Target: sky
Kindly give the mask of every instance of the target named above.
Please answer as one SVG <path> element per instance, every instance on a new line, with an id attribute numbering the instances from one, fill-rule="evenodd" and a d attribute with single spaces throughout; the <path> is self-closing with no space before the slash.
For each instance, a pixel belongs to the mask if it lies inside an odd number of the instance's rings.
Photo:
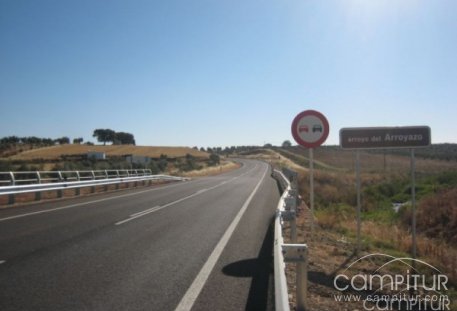
<path id="1" fill-rule="evenodd" d="M 302 111 L 312 109 L 321 112 L 329 121 L 330 133 L 325 145 L 339 145 L 339 129 L 346 127 L 365 127 L 426 125 L 431 127 L 432 143 L 457 143 L 457 1 L 453 0 L 201 0 L 77 0 L 0 0 L 0 136 L 81 137 L 86 141 L 97 142 L 92 136 L 94 129 L 105 128 L 134 134 L 137 145 L 214 147 L 221 146 L 280 144 L 285 140 L 293 140 L 290 127 L 294 117 Z"/>

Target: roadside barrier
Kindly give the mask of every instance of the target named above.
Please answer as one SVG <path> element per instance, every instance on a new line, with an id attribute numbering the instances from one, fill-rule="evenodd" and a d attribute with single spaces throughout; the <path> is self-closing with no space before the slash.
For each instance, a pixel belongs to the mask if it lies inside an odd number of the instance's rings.
<path id="1" fill-rule="evenodd" d="M 63 197 L 63 190 L 70 189 L 76 189 L 76 195 L 80 195 L 80 188 L 92 187 L 91 192 L 95 192 L 95 186 L 105 186 L 105 190 L 108 185 L 116 185 L 116 189 L 119 189 L 119 185 L 124 183 L 139 182 L 145 183 L 155 181 L 183 181 L 188 179 L 186 178 L 164 175 L 152 175 L 151 170 L 143 169 L 137 170 L 106 170 L 84 171 L 43 171 L 21 172 L 0 172 L 0 196 L 8 196 L 8 204 L 11 205 L 15 203 L 17 194 L 35 193 L 35 201 L 41 200 L 41 193 L 48 191 L 57 191 L 57 197 Z"/>
<path id="2" fill-rule="evenodd" d="M 285 269 L 287 263 L 296 263 L 296 310 L 302 311 L 307 309 L 307 290 L 308 260 L 307 256 L 308 248 L 306 244 L 297 244 L 296 223 L 297 190 L 293 183 L 291 183 L 284 173 L 278 170 L 273 170 L 273 176 L 280 184 L 283 191 L 282 195 L 278 203 L 275 220 L 274 255 L 275 302 L 275 308 L 279 311 L 290 311 L 290 306 Z M 284 243 L 283 232 L 285 222 L 290 222 L 292 244 L 288 244 Z M 289 169 L 286 173 L 290 173 Z"/>

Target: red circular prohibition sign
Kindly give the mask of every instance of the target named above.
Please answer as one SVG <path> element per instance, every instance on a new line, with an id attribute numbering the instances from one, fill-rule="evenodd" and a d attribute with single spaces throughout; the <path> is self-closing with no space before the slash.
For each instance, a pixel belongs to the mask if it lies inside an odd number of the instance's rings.
<path id="1" fill-rule="evenodd" d="M 291 129 L 293 137 L 297 143 L 307 148 L 314 148 L 320 146 L 327 138 L 329 134 L 329 125 L 328 121 L 325 116 L 321 113 L 317 111 L 313 110 L 307 110 L 298 114 L 294 119 L 292 123 Z M 306 141 L 301 138 L 299 134 L 298 125 L 301 119 L 307 116 L 313 116 L 317 118 L 322 122 L 323 126 L 323 132 L 321 137 L 316 141 L 312 142 Z"/>

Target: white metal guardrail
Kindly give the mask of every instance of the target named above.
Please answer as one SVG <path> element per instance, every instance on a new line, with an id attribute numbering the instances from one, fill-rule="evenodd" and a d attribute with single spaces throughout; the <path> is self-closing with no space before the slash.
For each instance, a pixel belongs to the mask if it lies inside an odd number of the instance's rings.
<path id="1" fill-rule="evenodd" d="M 23 184 L 31 184 L 51 182 L 74 181 L 91 180 L 106 179 L 124 177 L 131 177 L 153 175 L 150 169 L 132 169 L 130 170 L 96 170 L 74 171 L 29 171 L 7 172 L 0 172 L 0 186 L 11 185 L 11 186 Z"/>
<path id="2" fill-rule="evenodd" d="M 122 183 L 154 181 L 154 180 L 173 181 L 183 181 L 188 179 L 186 178 L 164 175 L 152 175 L 151 170 L 125 170 L 81 171 L 45 171 L 23 172 L 0 172 L 0 196 L 9 195 L 8 204 L 15 204 L 15 195 L 29 193 L 36 193 L 35 200 L 41 200 L 41 192 L 48 191 L 58 191 L 58 197 L 62 197 L 62 191 L 68 189 L 76 189 L 78 196 L 80 188 L 100 186 L 117 185 Z"/>
<path id="3" fill-rule="evenodd" d="M 296 234 L 295 221 L 296 213 L 297 191 L 293 189 L 290 182 L 281 171 L 274 170 L 273 175 L 279 182 L 284 190 L 278 204 L 275 220 L 274 257 L 275 300 L 275 307 L 277 311 L 290 311 L 289 297 L 288 293 L 287 282 L 285 271 L 286 267 L 286 263 L 296 263 L 296 279 L 297 287 L 296 300 L 297 310 L 307 310 L 306 302 L 307 298 L 307 244 L 288 244 L 284 243 L 283 232 L 283 226 L 284 222 L 289 221 L 291 226 L 292 243 L 296 243 Z"/>

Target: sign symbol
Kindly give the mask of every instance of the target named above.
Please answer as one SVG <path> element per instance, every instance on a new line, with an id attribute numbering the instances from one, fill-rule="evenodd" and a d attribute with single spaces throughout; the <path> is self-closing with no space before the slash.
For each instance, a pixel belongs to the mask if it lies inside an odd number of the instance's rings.
<path id="1" fill-rule="evenodd" d="M 308 126 L 306 125 L 302 126 L 299 127 L 299 131 L 300 133 L 303 132 L 308 132 L 309 130 Z"/>
<path id="2" fill-rule="evenodd" d="M 322 126 L 320 125 L 314 125 L 312 130 L 314 131 L 312 132 L 322 132 Z"/>

